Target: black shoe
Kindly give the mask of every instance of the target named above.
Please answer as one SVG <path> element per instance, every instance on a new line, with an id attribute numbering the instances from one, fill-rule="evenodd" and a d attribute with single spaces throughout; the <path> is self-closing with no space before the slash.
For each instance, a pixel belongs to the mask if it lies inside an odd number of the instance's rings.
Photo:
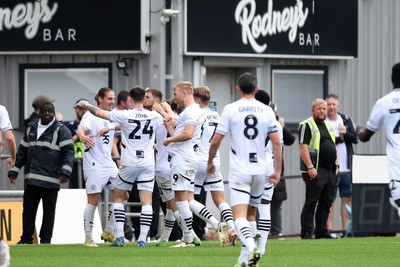
<path id="1" fill-rule="evenodd" d="M 20 244 L 32 244 L 32 242 L 29 242 L 21 240 L 16 244 L 22 245 Z"/>
<path id="2" fill-rule="evenodd" d="M 312 233 L 306 232 L 305 232 L 301 234 L 301 239 L 312 239 L 313 238 L 311 234 Z"/>
<path id="3" fill-rule="evenodd" d="M 51 242 L 51 240 L 45 239 L 41 239 L 40 242 L 40 244 L 50 244 Z"/>
<path id="4" fill-rule="evenodd" d="M 315 239 L 332 239 L 334 238 L 331 234 L 327 233 L 323 233 L 325 234 L 315 234 Z"/>

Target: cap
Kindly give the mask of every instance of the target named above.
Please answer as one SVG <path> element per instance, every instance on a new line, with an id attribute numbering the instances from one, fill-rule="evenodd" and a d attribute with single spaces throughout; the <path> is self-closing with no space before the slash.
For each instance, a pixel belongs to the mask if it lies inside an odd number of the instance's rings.
<path id="1" fill-rule="evenodd" d="M 40 108 L 41 105 L 47 102 L 51 102 L 51 103 L 55 101 L 53 100 L 52 100 L 47 96 L 43 95 L 39 95 L 35 97 L 32 103 L 32 106 L 35 110 Z"/>
<path id="2" fill-rule="evenodd" d="M 76 104 L 81 101 L 85 101 L 89 102 L 87 99 L 83 98 L 79 99 L 74 103 Z M 76 109 L 78 107 L 75 106 L 72 108 Z"/>

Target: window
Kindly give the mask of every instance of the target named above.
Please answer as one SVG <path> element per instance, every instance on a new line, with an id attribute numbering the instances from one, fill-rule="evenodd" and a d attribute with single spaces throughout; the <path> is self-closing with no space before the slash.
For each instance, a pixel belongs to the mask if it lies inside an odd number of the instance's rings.
<path id="1" fill-rule="evenodd" d="M 277 106 L 278 115 L 283 117 L 288 127 L 293 130 L 297 130 L 299 122 L 311 116 L 312 101 L 317 98 L 324 98 L 327 93 L 327 68 L 323 67 L 313 67 L 309 68 L 299 67 L 277 67 L 272 66 L 272 100 Z"/>
<path id="2" fill-rule="evenodd" d="M 87 99 L 91 104 L 96 104 L 94 98 L 96 94 L 101 87 L 111 87 L 112 81 L 111 75 L 112 63 L 107 64 L 24 64 L 20 65 L 20 101 L 20 106 L 24 108 L 20 113 L 20 127 L 24 128 L 23 120 L 28 117 L 33 112 L 32 103 L 33 99 L 38 95 L 46 95 L 51 99 L 55 100 L 54 104 L 57 111 L 62 113 L 65 121 L 73 121 L 75 118 L 75 113 L 73 109 L 76 100 L 83 98 Z"/>

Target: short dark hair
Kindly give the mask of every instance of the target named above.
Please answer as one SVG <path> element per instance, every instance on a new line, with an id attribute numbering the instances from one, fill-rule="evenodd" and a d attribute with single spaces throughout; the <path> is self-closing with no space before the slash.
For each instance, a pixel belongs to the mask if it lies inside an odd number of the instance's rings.
<path id="1" fill-rule="evenodd" d="M 162 98 L 163 96 L 161 91 L 157 89 L 153 88 L 149 88 L 145 90 L 147 91 L 145 92 L 150 92 L 154 97 L 160 99 L 158 100 L 162 101 Z"/>
<path id="2" fill-rule="evenodd" d="M 391 78 L 394 88 L 399 88 L 400 86 L 400 63 L 396 63 L 392 68 L 392 73 Z"/>
<path id="3" fill-rule="evenodd" d="M 258 84 L 256 75 L 255 75 L 251 73 L 245 73 L 241 75 L 238 80 L 238 86 L 244 94 L 251 94 L 256 89 L 257 85 Z"/>
<path id="4" fill-rule="evenodd" d="M 120 105 L 122 101 L 126 102 L 129 95 L 129 92 L 125 90 L 123 90 L 119 92 L 117 96 L 117 105 Z"/>
<path id="5" fill-rule="evenodd" d="M 340 100 L 339 99 L 338 95 L 331 93 L 327 95 L 325 99 L 326 100 L 330 98 L 332 98 L 336 100 Z"/>
<path id="6" fill-rule="evenodd" d="M 145 94 L 145 91 L 143 87 L 139 85 L 133 87 L 132 88 L 129 93 L 131 97 L 134 102 L 143 102 Z"/>
<path id="7" fill-rule="evenodd" d="M 266 105 L 270 105 L 271 101 L 269 94 L 266 91 L 262 90 L 258 90 L 256 94 L 255 95 L 255 99 L 261 102 Z"/>

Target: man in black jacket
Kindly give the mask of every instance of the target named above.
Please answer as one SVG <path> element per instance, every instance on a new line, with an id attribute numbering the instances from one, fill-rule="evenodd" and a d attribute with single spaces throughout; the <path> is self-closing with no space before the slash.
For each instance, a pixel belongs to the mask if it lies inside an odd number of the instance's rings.
<path id="1" fill-rule="evenodd" d="M 37 209 L 41 199 L 43 203 L 43 221 L 39 236 L 40 238 L 40 243 L 51 243 L 54 224 L 56 205 L 60 183 L 66 183 L 71 173 L 74 159 L 74 150 L 73 143 L 69 130 L 55 119 L 55 110 L 54 105 L 50 102 L 45 102 L 40 107 L 39 114 L 40 120 L 28 128 L 19 146 L 16 158 L 15 166 L 8 173 L 11 183 L 14 183 L 22 167 L 25 167 L 25 184 L 23 202 L 23 233 L 18 244 L 32 244 L 36 217 Z"/>

